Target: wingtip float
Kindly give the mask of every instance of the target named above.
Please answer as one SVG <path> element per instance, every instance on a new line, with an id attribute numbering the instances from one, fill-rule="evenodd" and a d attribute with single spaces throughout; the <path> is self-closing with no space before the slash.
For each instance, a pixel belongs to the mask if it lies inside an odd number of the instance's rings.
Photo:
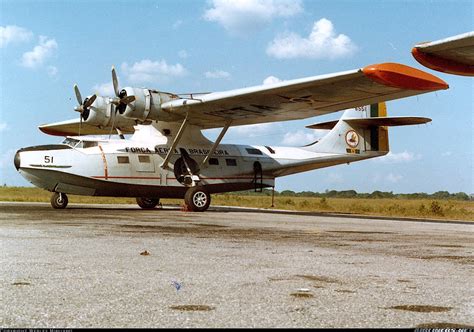
<path id="1" fill-rule="evenodd" d="M 444 90 L 449 88 L 449 85 L 441 79 L 433 75 L 417 69 L 404 65 L 396 63 L 382 63 L 380 64 L 375 64 L 364 67 L 362 71 L 366 76 L 378 83 L 388 86 L 402 89 L 427 91 Z"/>

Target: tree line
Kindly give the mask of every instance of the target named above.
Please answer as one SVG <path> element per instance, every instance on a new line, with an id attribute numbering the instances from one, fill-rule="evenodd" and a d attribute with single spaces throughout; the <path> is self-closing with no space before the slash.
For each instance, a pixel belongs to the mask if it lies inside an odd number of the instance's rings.
<path id="1" fill-rule="evenodd" d="M 463 192 L 454 193 L 450 193 L 447 191 L 440 191 L 430 194 L 422 192 L 420 193 L 396 194 L 392 192 L 375 191 L 371 193 L 359 193 L 354 190 L 345 190 L 341 191 L 333 190 L 327 190 L 323 193 L 308 191 L 297 192 L 290 190 L 276 191 L 275 189 L 274 194 L 275 196 L 298 197 L 334 198 L 372 198 L 376 199 L 385 198 L 416 199 L 427 199 L 450 200 L 460 200 L 465 201 L 474 200 L 474 195 L 469 195 Z M 268 196 L 272 195 L 272 189 L 263 189 L 262 192 L 256 192 L 252 190 L 228 193 L 230 195 L 247 195 Z"/>

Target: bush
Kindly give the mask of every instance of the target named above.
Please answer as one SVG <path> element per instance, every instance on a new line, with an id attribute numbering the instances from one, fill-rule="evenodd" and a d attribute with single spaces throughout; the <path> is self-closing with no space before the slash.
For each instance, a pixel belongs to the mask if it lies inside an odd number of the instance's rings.
<path id="1" fill-rule="evenodd" d="M 442 216 L 444 215 L 443 210 L 443 209 L 440 204 L 436 201 L 432 201 L 430 207 L 430 212 L 435 215 Z"/>

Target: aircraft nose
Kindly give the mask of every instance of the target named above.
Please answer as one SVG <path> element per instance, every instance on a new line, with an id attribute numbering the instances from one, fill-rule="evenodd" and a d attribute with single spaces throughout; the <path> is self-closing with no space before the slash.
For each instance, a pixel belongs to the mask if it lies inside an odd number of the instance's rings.
<path id="1" fill-rule="evenodd" d="M 14 157 L 14 164 L 16 169 L 18 170 L 20 166 L 20 156 L 19 151 L 17 151 Z"/>

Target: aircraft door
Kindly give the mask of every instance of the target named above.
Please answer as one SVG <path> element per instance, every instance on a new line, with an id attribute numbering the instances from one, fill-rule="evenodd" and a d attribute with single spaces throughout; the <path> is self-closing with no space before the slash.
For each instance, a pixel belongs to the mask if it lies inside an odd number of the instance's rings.
<path id="1" fill-rule="evenodd" d="M 263 171 L 261 163 L 259 161 L 255 161 L 253 165 L 254 173 L 254 184 L 255 192 L 262 192 L 263 176 Z"/>

